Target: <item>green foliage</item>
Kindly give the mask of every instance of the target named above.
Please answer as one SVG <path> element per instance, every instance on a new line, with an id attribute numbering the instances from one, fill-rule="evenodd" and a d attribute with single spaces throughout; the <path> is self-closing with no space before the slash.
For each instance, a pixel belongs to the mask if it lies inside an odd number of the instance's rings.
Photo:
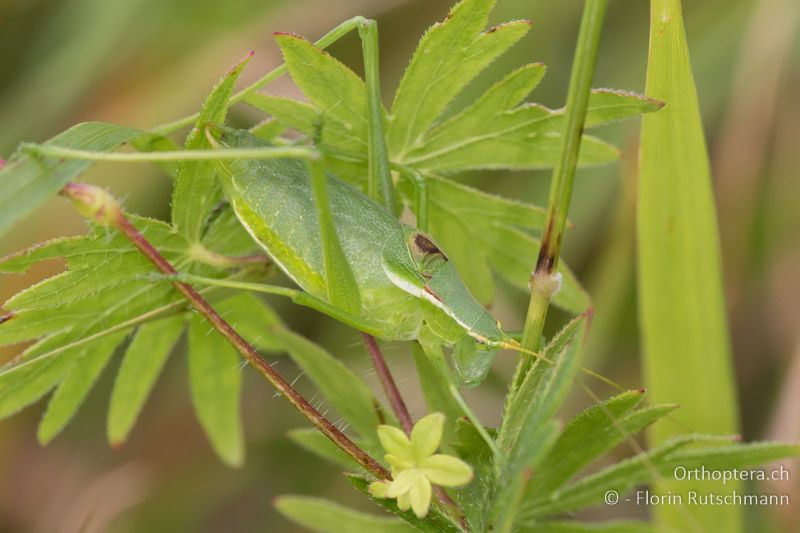
<path id="1" fill-rule="evenodd" d="M 110 401 L 107 432 L 109 443 L 116 448 L 124 443 L 143 407 L 168 357 L 184 328 L 184 317 L 175 316 L 145 324 L 138 328 L 125 354 L 116 378 Z"/>
<path id="2" fill-rule="evenodd" d="M 606 452 L 675 410 L 674 404 L 644 404 L 642 390 L 625 391 L 587 408 L 563 425 L 558 413 L 580 371 L 591 300 L 567 266 L 559 265 L 563 286 L 553 302 L 576 315 L 539 353 L 530 352 L 531 371 L 512 379 L 499 429 L 483 427 L 461 396 L 455 376 L 488 365 L 497 346 L 515 346 L 485 309 L 495 298 L 494 274 L 525 292 L 539 248 L 539 236 L 546 219 L 544 209 L 465 186 L 448 175 L 475 169 L 531 169 L 552 166 L 560 157 L 565 112 L 525 101 L 545 74 L 538 62 L 517 68 L 462 109 L 447 109 L 463 88 L 528 31 L 528 22 L 516 21 L 485 30 L 494 0 L 463 0 L 424 35 L 403 76 L 389 112 L 377 104 L 377 63 L 366 60 L 368 85 L 348 67 L 298 35 L 276 35 L 290 75 L 310 103 L 246 91 L 234 97 L 233 88 L 248 59 L 236 65 L 208 95 L 181 150 L 167 137 L 100 123 L 80 124 L 40 146 L 21 149 L 0 173 L 0 233 L 92 165 L 79 157 L 98 159 L 130 140 L 140 160 L 156 160 L 175 180 L 171 223 L 129 216 L 137 230 L 180 272 L 180 280 L 207 282 L 202 294 L 248 342 L 263 352 L 286 352 L 341 418 L 338 425 L 366 452 L 382 459 L 393 479 L 377 480 L 358 473 L 348 477 L 354 487 L 397 518 L 368 515 L 324 500 L 286 495 L 275 502 L 280 512 L 305 527 L 320 531 L 464 531 L 581 531 L 634 532 L 654 530 L 650 524 L 613 522 L 588 525 L 564 520 L 564 516 L 600 504 L 609 489 L 624 495 L 639 484 L 662 484 L 674 467 L 747 468 L 800 452 L 799 445 L 778 443 L 739 444 L 720 436 L 693 434 L 675 437 L 618 463 L 587 473 Z M 231 345 L 199 315 L 191 312 L 177 291 L 131 243 L 111 228 L 94 228 L 85 236 L 51 241 L 0 260 L 0 272 L 23 272 L 36 262 L 65 258 L 66 270 L 19 293 L 4 304 L 10 315 L 0 323 L 0 345 L 33 342 L 17 360 L 0 368 L 0 419 L 54 391 L 37 433 L 42 444 L 51 441 L 71 420 L 116 350 L 126 352 L 111 393 L 107 437 L 115 447 L 125 442 L 171 352 L 187 328 L 189 386 L 194 410 L 214 450 L 225 463 L 236 467 L 244 461 L 245 447 L 240 409 L 243 366 Z M 684 184 L 688 176 L 708 176 L 698 116 L 678 17 L 665 23 L 683 61 L 672 76 L 689 85 L 668 85 L 657 68 L 648 81 L 648 93 L 668 101 L 673 114 L 647 119 L 643 135 L 643 203 L 650 210 L 641 217 L 642 260 L 646 345 L 652 354 L 671 345 L 669 370 L 661 351 L 651 380 L 656 401 L 674 400 L 674 358 L 691 351 L 698 379 L 728 379 L 721 369 L 721 312 L 710 312 L 708 345 L 685 322 L 701 323 L 700 294 L 719 304 L 714 234 L 706 181 Z M 406 436 L 364 380 L 324 348 L 289 330 L 272 308 L 252 294 L 230 295 L 231 287 L 282 295 L 388 340 L 409 341 L 428 411 Z M 586 117 L 587 129 L 660 109 L 662 103 L 647 97 L 606 89 L 591 92 Z M 425 233 L 399 222 L 394 211 L 362 193 L 376 160 L 383 129 L 395 187 Z M 360 466 L 318 430 L 296 429 L 288 437 L 311 453 L 348 471 Z M 242 100 L 272 116 L 247 131 L 222 127 L 231 104 Z M 579 162 L 590 165 L 615 160 L 616 148 L 583 134 Z M 262 248 L 304 291 L 262 283 L 275 271 L 258 260 Z M 661 235 L 664 213 L 683 216 L 675 243 Z M 731 432 L 730 420 L 720 416 L 719 426 L 706 419 L 686 418 L 691 427 Z M 734 412 L 724 392 L 717 395 L 705 385 L 704 402 Z M 274 158 L 274 146 L 291 143 L 301 161 Z M 668 49 L 653 47 L 651 61 L 675 66 Z M 687 299 L 688 279 L 710 284 Z M 199 153 L 247 149 L 253 157 Z M 664 317 L 655 309 L 671 298 L 673 314 Z M 373 22 L 355 18 L 350 27 L 374 29 Z M 691 398 L 682 402 L 690 412 L 703 406 Z M 429 231 L 449 260 L 424 236 Z M 279 137 L 289 127 L 302 135 Z M 207 137 L 210 124 L 219 138 Z"/>
<path id="3" fill-rule="evenodd" d="M 678 432 L 697 431 L 736 433 L 739 426 L 735 379 L 732 372 L 720 262 L 720 249 L 709 164 L 679 0 L 658 0 L 651 3 L 650 47 L 646 88 L 648 94 L 667 102 L 665 109 L 645 118 L 642 125 L 637 207 L 639 309 L 647 384 L 655 401 L 676 401 L 683 407 L 675 416 L 675 423 L 655 426 L 651 434 L 653 444 L 659 444 Z M 702 528 L 738 531 L 741 527 L 740 509 L 729 506 L 695 506 L 689 511 L 664 505 L 656 509 L 657 516 L 673 527 L 688 527 L 687 516 Z M 674 482 L 659 483 L 660 489 L 678 494 L 690 490 L 735 490 L 736 483 Z"/>
<path id="4" fill-rule="evenodd" d="M 172 222 L 178 232 L 191 243 L 198 242 L 207 216 L 215 204 L 221 199 L 221 188 L 215 174 L 213 161 L 183 161 L 178 164 L 172 203 Z M 210 148 L 205 129 L 208 124 L 220 124 L 224 122 L 235 84 L 251 55 L 249 55 L 231 69 L 216 85 L 203 104 L 196 122 L 184 145 L 187 150 Z"/>
<path id="5" fill-rule="evenodd" d="M 401 520 L 362 513 L 320 498 L 284 495 L 278 498 L 274 503 L 276 509 L 289 519 L 313 531 L 325 532 L 360 533 L 367 531 L 377 533 L 409 533 L 417 530 Z"/>
<path id="6" fill-rule="evenodd" d="M 33 212 L 71 180 L 83 173 L 93 164 L 89 161 L 72 160 L 62 161 L 41 158 L 34 153 L 30 153 L 23 145 L 0 170 L 0 182 L 3 188 L 0 198 L 0 235 L 6 233 L 16 222 Z M 122 144 L 139 136 L 142 132 L 128 127 L 96 122 L 89 122 L 76 125 L 49 140 L 47 144 L 97 151 L 113 151 Z"/>
<path id="7" fill-rule="evenodd" d="M 544 210 L 532 205 L 490 194 L 445 178 L 432 176 L 427 180 L 428 210 L 428 230 L 454 263 L 469 289 L 481 303 L 488 304 L 494 300 L 495 288 L 492 272 L 494 271 L 516 287 L 526 290 L 530 276 L 530 265 L 534 264 L 539 250 L 539 240 L 530 232 L 541 230 L 544 223 Z M 566 310 L 575 313 L 583 312 L 589 305 L 590 299 L 568 267 L 562 264 L 559 269 L 563 277 L 563 286 L 555 298 L 555 303 Z M 418 208 L 413 202 L 415 184 L 409 179 L 402 179 L 398 188 L 418 215 Z"/>
<path id="8" fill-rule="evenodd" d="M 244 459 L 244 451 L 239 402 L 242 376 L 238 355 L 231 345 L 201 317 L 195 314 L 189 321 L 188 340 L 189 377 L 192 401 L 199 421 L 207 434 L 213 447 L 222 460 L 232 466 L 240 466 Z"/>
<path id="9" fill-rule="evenodd" d="M 282 328 L 275 328 L 271 331 L 275 338 L 314 383 L 323 395 L 360 436 L 370 449 L 378 448 L 375 430 L 379 423 L 379 418 L 375 408 L 380 405 L 367 385 L 350 370 L 347 366 L 320 347 L 301 336 Z"/>

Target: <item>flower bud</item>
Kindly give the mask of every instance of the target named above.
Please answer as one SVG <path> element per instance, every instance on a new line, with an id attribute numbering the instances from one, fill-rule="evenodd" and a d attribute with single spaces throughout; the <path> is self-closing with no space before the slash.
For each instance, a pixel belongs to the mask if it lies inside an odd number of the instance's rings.
<path id="1" fill-rule="evenodd" d="M 78 212 L 85 217 L 102 226 L 113 226 L 117 224 L 121 215 L 121 209 L 115 198 L 108 192 L 102 188 L 87 184 L 81 183 L 69 183 L 62 189 L 61 194 L 70 199 Z"/>

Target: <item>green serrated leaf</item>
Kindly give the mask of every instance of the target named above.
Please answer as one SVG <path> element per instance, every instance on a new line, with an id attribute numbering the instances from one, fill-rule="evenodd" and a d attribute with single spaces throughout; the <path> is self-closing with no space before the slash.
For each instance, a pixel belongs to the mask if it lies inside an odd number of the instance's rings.
<path id="1" fill-rule="evenodd" d="M 0 181 L 3 185 L 0 191 L 0 236 L 5 233 L 19 220 L 29 214 L 58 192 L 69 182 L 90 168 L 95 162 L 80 160 L 63 160 L 44 158 L 28 153 L 21 148 L 0 171 Z M 47 141 L 47 145 L 103 152 L 113 151 L 122 144 L 135 138 L 142 133 L 138 130 L 118 125 L 96 122 L 86 122 L 74 126 Z"/>
<path id="2" fill-rule="evenodd" d="M 637 410 L 631 411 L 643 396 L 640 391 L 629 391 L 588 409 L 571 422 L 559 438 L 552 451 L 537 473 L 537 484 L 532 484 L 526 496 L 526 501 L 536 500 L 559 488 L 575 474 L 605 452 L 675 409 L 675 405 L 648 406 Z"/>
<path id="3" fill-rule="evenodd" d="M 71 334 L 60 339 L 64 344 L 95 334 L 153 310 L 180 300 L 178 293 L 166 283 L 155 284 L 146 277 L 156 270 L 123 236 L 97 228 L 93 235 L 75 239 L 55 241 L 10 258 L 3 264 L 7 270 L 24 270 L 36 261 L 59 256 L 67 258 L 68 271 L 30 287 L 7 302 L 4 307 L 15 313 L 14 318 L 0 325 L 0 344 L 14 343 L 39 338 L 68 328 Z M 164 255 L 181 269 L 186 263 L 186 242 L 164 223 L 132 216 L 132 221 Z"/>
<path id="4" fill-rule="evenodd" d="M 544 350 L 542 358 L 535 361 L 517 390 L 511 391 L 504 411 L 503 420 L 498 437 L 498 443 L 501 450 L 508 454 L 513 450 L 519 437 L 526 426 L 537 426 L 549 420 L 558 408 L 570 386 L 578 369 L 587 326 L 586 316 L 582 315 L 573 320 L 556 335 Z"/>
<path id="5" fill-rule="evenodd" d="M 211 161 L 181 161 L 178 165 L 172 201 L 172 221 L 177 231 L 191 242 L 198 242 L 208 214 L 221 197 L 221 188 L 215 175 L 215 163 Z M 209 124 L 222 124 L 226 118 L 230 97 L 232 96 L 236 81 L 252 55 L 250 54 L 232 68 L 216 85 L 203 103 L 197 120 L 184 145 L 186 150 L 208 149 L 210 145 L 205 133 L 205 127 Z"/>
<path id="6" fill-rule="evenodd" d="M 24 273 L 33 265 L 49 259 L 60 258 L 69 259 L 73 257 L 82 257 L 85 253 L 85 245 L 86 235 L 76 237 L 62 237 L 43 242 L 20 251 L 6 256 L 0 259 L 0 272 L 7 273 Z"/>
<path id="7" fill-rule="evenodd" d="M 366 155 L 368 134 L 367 93 L 364 81 L 351 70 L 326 52 L 301 37 L 291 34 L 280 33 L 275 37 L 292 78 L 303 93 L 317 108 L 323 128 L 322 133 L 323 142 Z M 331 134 L 335 140 L 331 144 Z M 295 111 L 300 111 L 295 104 Z"/>
<path id="8" fill-rule="evenodd" d="M 365 441 L 369 442 L 369 448 L 377 448 L 376 428 L 380 423 L 376 411 L 377 401 L 367 385 L 360 379 L 345 365 L 319 346 L 301 336 L 283 328 L 274 327 L 270 330 L 274 337 L 290 355 L 297 365 L 301 367 L 318 388 L 326 399 L 352 426 Z"/>
<path id="9" fill-rule="evenodd" d="M 351 457 L 345 453 L 326 436 L 318 430 L 314 428 L 298 428 L 288 432 L 288 437 L 296 444 L 307 451 L 337 466 L 347 470 L 351 470 L 360 466 Z"/>
<path id="10" fill-rule="evenodd" d="M 313 531 L 332 533 L 362 533 L 367 531 L 377 533 L 410 533 L 418 530 L 399 519 L 379 516 L 364 513 L 340 505 L 325 499 L 302 496 L 296 496 L 284 495 L 277 498 L 274 503 L 277 510 L 286 517 L 298 524 Z"/>
<path id="11" fill-rule="evenodd" d="M 320 121 L 320 115 L 314 107 L 306 103 L 284 97 L 274 96 L 262 93 L 251 93 L 245 98 L 245 102 L 258 109 L 271 115 L 281 122 L 307 135 L 313 135 L 317 126 Z"/>
<path id="12" fill-rule="evenodd" d="M 166 362 L 167 358 L 184 329 L 185 321 L 184 316 L 176 316 L 143 325 L 137 331 L 126 352 L 116 378 L 110 401 L 107 430 L 108 440 L 112 447 L 117 447 L 124 443 Z"/>
<path id="13" fill-rule="evenodd" d="M 509 530 L 515 522 L 522 502 L 522 498 L 532 472 L 536 472 L 555 444 L 559 433 L 560 425 L 555 419 L 539 424 L 529 424 L 522 428 L 515 447 L 508 456 L 504 464 L 499 465 L 499 474 L 496 483 L 498 490 L 492 501 L 492 509 L 493 523 L 497 524 L 498 529 Z"/>
<path id="14" fill-rule="evenodd" d="M 613 490 L 621 495 L 626 494 L 636 485 L 651 480 L 659 470 L 654 466 L 682 448 L 693 444 L 725 441 L 730 442 L 730 437 L 725 437 L 696 434 L 689 434 L 670 440 L 662 445 L 589 475 L 551 494 L 547 499 L 536 502 L 526 502 L 524 517 L 531 522 L 549 516 L 558 515 L 601 503 L 607 491 Z"/>
<path id="15" fill-rule="evenodd" d="M 289 126 L 285 124 L 281 121 L 273 117 L 269 117 L 256 124 L 248 129 L 250 133 L 259 138 L 266 141 L 273 141 L 283 133 Z"/>
<path id="16" fill-rule="evenodd" d="M 412 343 L 412 351 L 421 386 L 429 412 L 442 412 L 446 417 L 444 443 L 451 441 L 453 424 L 464 414 L 448 390 L 449 385 L 454 383 L 440 343 L 434 343 L 427 349 L 423 349 L 418 343 Z"/>
<path id="17" fill-rule="evenodd" d="M 561 143 L 560 134 L 553 132 L 522 134 L 515 132 L 513 134 L 496 136 L 488 135 L 467 145 L 438 154 L 405 163 L 422 172 L 449 174 L 471 170 L 527 170 L 551 168 L 557 160 Z M 580 166 L 605 164 L 619 159 L 620 153 L 618 149 L 604 141 L 588 135 L 583 135 L 581 143 L 581 149 L 578 163 Z"/>
<path id="18" fill-rule="evenodd" d="M 265 301 L 250 293 L 242 293 L 224 301 L 225 319 L 241 335 L 252 345 L 259 349 L 272 352 L 282 351 L 284 344 L 272 334 L 275 327 L 283 327 L 284 323 L 275 311 Z"/>
<path id="19" fill-rule="evenodd" d="M 459 144 L 469 144 L 474 135 L 487 135 L 487 124 L 497 123 L 505 120 L 505 116 L 525 99 L 528 94 L 534 90 L 544 76 L 546 69 L 542 63 L 535 63 L 517 69 L 491 87 L 474 103 L 456 115 L 431 129 L 427 136 L 422 153 L 433 153 L 449 149 Z M 551 116 L 543 107 L 537 106 L 532 108 L 534 113 L 540 113 L 544 117 Z M 488 129 L 491 134 L 491 125 Z"/>
<path id="20" fill-rule="evenodd" d="M 346 476 L 355 488 L 367 496 L 376 504 L 401 518 L 406 522 L 414 526 L 417 530 L 429 533 L 458 533 L 462 530 L 448 518 L 435 508 L 430 509 L 428 515 L 424 518 L 418 518 L 412 511 L 402 511 L 397 507 L 396 500 L 392 499 L 378 498 L 374 498 L 369 494 L 368 487 L 371 481 L 354 474 L 350 474 Z"/>
<path id="21" fill-rule="evenodd" d="M 118 345 L 123 341 L 128 332 L 124 332 L 108 336 L 83 349 L 81 354 L 75 357 L 71 367 L 61 382 L 50 400 L 46 411 L 38 427 L 37 436 L 39 443 L 46 446 L 69 423 L 90 391 Z"/>
<path id="22" fill-rule="evenodd" d="M 29 361 L 13 366 L 6 365 L 0 373 L 0 419 L 8 417 L 40 399 L 58 384 L 68 370 L 73 356 L 77 356 L 80 352 L 76 350 L 62 352 L 59 357 Z"/>
<path id="23" fill-rule="evenodd" d="M 391 154 L 398 159 L 421 143 L 427 130 L 440 116 L 448 104 L 474 77 L 498 56 L 507 50 L 527 32 L 530 24 L 526 21 L 511 22 L 482 33 L 487 23 L 489 13 L 495 4 L 495 0 L 463 0 L 452 8 L 446 20 L 431 27 L 422 38 L 402 78 L 393 102 L 392 117 L 387 133 Z"/>
<path id="24" fill-rule="evenodd" d="M 664 106 L 664 102 L 650 98 L 646 96 L 631 92 L 609 89 L 593 89 L 590 94 L 584 128 L 590 128 L 652 112 L 657 111 Z"/>
<path id="25" fill-rule="evenodd" d="M 216 453 L 227 465 L 238 467 L 244 462 L 244 442 L 239 404 L 242 378 L 242 370 L 238 354 L 222 336 L 217 332 L 200 315 L 193 315 L 189 322 L 188 339 L 189 377 L 192 401 L 198 418 Z"/>

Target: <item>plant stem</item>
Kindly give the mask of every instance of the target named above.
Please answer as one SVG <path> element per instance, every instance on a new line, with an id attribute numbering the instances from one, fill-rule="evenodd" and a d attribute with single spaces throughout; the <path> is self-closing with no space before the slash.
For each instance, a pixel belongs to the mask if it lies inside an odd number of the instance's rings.
<path id="1" fill-rule="evenodd" d="M 393 411 L 397 417 L 406 433 L 410 434 L 413 427 L 413 421 L 389 368 L 386 363 L 376 339 L 372 335 L 365 333 L 361 333 L 362 338 L 375 368 L 383 389 L 385 393 Z"/>
<path id="2" fill-rule="evenodd" d="M 283 63 L 231 97 L 230 106 L 243 101 L 250 94 L 267 85 L 287 72 L 287 66 Z M 356 16 L 343 22 L 331 30 L 314 43 L 317 46 L 324 49 L 352 31 L 365 20 L 360 16 Z M 166 135 L 182 128 L 192 126 L 196 121 L 200 114 L 196 113 L 156 127 L 151 131 L 162 135 Z"/>
<path id="3" fill-rule="evenodd" d="M 100 152 L 43 144 L 24 144 L 23 149 L 35 155 L 66 159 L 119 162 L 149 162 L 218 160 L 257 159 L 272 159 L 293 158 L 307 160 L 317 158 L 319 154 L 311 148 L 291 146 L 281 147 L 246 148 L 232 148 L 201 150 L 188 150 L 153 152 Z"/>
<path id="4" fill-rule="evenodd" d="M 358 29 L 362 42 L 363 57 L 368 99 L 368 111 L 369 115 L 368 126 L 369 137 L 368 150 L 368 192 L 369 196 L 378 200 L 392 213 L 395 208 L 395 198 L 384 132 L 384 117 L 380 86 L 379 65 L 379 45 L 377 23 L 373 20 L 364 19 L 358 24 Z"/>
<path id="5" fill-rule="evenodd" d="M 550 300 L 558 289 L 560 282 L 557 270 L 563 237 L 570 203 L 574 177 L 577 165 L 586 113 L 595 67 L 603 21 L 609 0 L 587 0 L 584 7 L 572 69 L 566 105 L 564 126 L 560 154 L 553 171 L 549 196 L 545 228 L 536 266 L 530 278 L 531 295 L 523 333 L 522 345 L 524 349 L 534 351 L 538 350 Z M 528 358 L 521 360 L 517 376 L 522 378 L 532 362 Z"/>
<path id="6" fill-rule="evenodd" d="M 258 354 L 256 350 L 227 323 L 201 294 L 188 284 L 178 281 L 172 281 L 173 285 L 243 357 L 254 368 L 286 399 L 317 428 L 370 473 L 381 479 L 390 479 L 390 473 L 365 451 L 359 447 L 318 411 Z M 70 182 L 61 193 L 72 199 L 83 214 L 93 210 L 95 219 L 116 228 L 146 257 L 163 273 L 169 275 L 178 275 L 177 271 L 131 223 L 118 205 L 110 200 L 110 196 L 95 187 Z"/>

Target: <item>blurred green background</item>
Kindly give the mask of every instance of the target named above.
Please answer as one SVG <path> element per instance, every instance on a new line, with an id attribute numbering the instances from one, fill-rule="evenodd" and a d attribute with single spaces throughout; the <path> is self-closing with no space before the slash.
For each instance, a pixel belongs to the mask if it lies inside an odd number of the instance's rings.
<path id="1" fill-rule="evenodd" d="M 148 128 L 195 111 L 208 89 L 227 67 L 251 49 L 257 52 L 244 76 L 247 83 L 281 62 L 270 34 L 281 29 L 314 38 L 357 13 L 380 21 L 382 83 L 387 103 L 422 31 L 447 13 L 450 0 L 171 0 L 0 0 L 0 157 L 9 155 L 19 141 L 41 141 L 80 120 L 104 120 Z M 796 0 L 707 0 L 685 3 L 687 30 L 716 182 L 731 327 L 745 438 L 800 439 L 800 139 L 800 42 L 797 31 L 800 5 Z M 248 443 L 246 466 L 237 471 L 225 468 L 213 455 L 192 415 L 186 382 L 185 361 L 180 350 L 173 355 L 128 445 L 114 452 L 106 444 L 104 426 L 109 392 L 117 362 L 111 365 L 74 422 L 47 449 L 39 448 L 34 433 L 44 402 L 0 424 L 0 532 L 145 531 L 295 531 L 272 507 L 273 497 L 288 492 L 322 495 L 363 508 L 369 508 L 334 468 L 295 447 L 283 435 L 304 422 L 257 377 L 248 372 L 243 405 Z M 571 218 L 577 226 L 567 235 L 565 257 L 592 293 L 597 311 L 585 364 L 631 387 L 639 387 L 632 206 L 638 124 L 630 122 L 606 128 L 600 135 L 622 146 L 625 156 L 620 163 L 578 173 Z M 557 108 L 563 104 L 581 1 L 500 0 L 492 21 L 525 18 L 533 20 L 533 31 L 458 98 L 464 103 L 512 67 L 534 61 L 546 62 L 549 73 L 532 99 Z M 608 14 L 595 86 L 642 91 L 646 66 L 648 2 L 615 0 Z M 86 179 L 109 186 L 133 212 L 164 218 L 169 213 L 170 182 L 152 166 L 135 164 L 95 167 Z M 374 383 L 357 335 L 313 314 L 278 305 L 294 328 L 319 341 Z M 56 198 L 0 242 L 0 256 L 50 237 L 83 232 L 83 221 Z M 465 176 L 466 180 L 486 189 L 542 204 L 547 193 L 548 172 Z M 497 424 L 504 385 L 514 365 L 508 358 L 497 362 L 495 379 L 468 397 L 485 423 Z M 416 416 L 425 412 L 409 356 L 398 347 L 388 347 L 389 360 Z M 791 509 L 767 509 L 749 516 L 752 531 L 798 531 L 798 504 Z M 526 297 L 505 286 L 494 310 L 506 327 L 520 328 Z M 54 262 L 39 266 L 26 275 L 0 277 L 0 300 L 64 266 Z M 330 51 L 361 72 L 359 40 L 353 34 L 332 47 Z M 604 517 L 640 517 L 642 510 L 623 506 L 595 514 Z M 273 93 L 298 95 L 287 78 L 268 88 Z M 276 367 L 291 381 L 300 372 L 283 358 Z M 800 497 L 799 477 L 776 489 Z M 237 109 L 234 120 L 253 120 L 249 109 Z M 15 349 L 0 349 L 0 362 L 13 357 Z M 297 387 L 313 396 L 312 386 L 301 378 Z M 589 401 L 576 393 L 575 408 Z M 551 328 L 564 317 L 551 315 Z"/>

